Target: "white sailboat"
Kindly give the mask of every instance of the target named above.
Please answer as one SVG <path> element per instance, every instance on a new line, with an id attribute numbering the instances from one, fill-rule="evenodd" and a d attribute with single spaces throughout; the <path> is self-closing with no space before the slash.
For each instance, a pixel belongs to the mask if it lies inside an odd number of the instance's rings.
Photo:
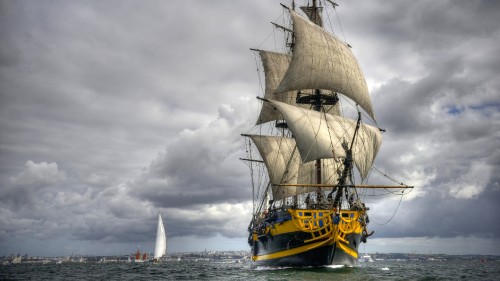
<path id="1" fill-rule="evenodd" d="M 22 256 L 21 255 L 17 255 L 19 256 L 14 257 L 11 263 L 14 264 L 20 264 L 22 260 Z"/>
<path id="2" fill-rule="evenodd" d="M 156 239 L 154 256 L 153 260 L 156 261 L 162 260 L 160 259 L 166 255 L 167 244 L 166 235 L 166 234 L 162 218 L 160 213 L 159 212 L 158 221 L 157 232 Z"/>

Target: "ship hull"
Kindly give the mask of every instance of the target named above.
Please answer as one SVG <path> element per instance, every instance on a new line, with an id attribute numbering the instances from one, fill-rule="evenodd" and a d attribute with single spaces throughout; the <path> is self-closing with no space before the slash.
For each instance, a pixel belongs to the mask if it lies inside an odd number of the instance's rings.
<path id="1" fill-rule="evenodd" d="M 337 265 L 354 266 L 356 262 L 354 258 L 333 245 L 331 246 L 327 246 L 301 253 L 285 257 L 266 260 L 253 261 L 252 266 L 256 267 L 260 266 L 283 267 L 312 267 L 332 265 Z"/>
<path id="2" fill-rule="evenodd" d="M 335 252 L 335 248 L 334 244 L 329 246 L 326 246 L 282 257 L 273 258 L 262 260 L 257 260 L 254 262 L 254 266 L 264 266 L 289 267 L 318 266 L 322 266 L 332 264 L 332 258 Z"/>
<path id="3" fill-rule="evenodd" d="M 290 266 L 295 267 L 337 265 L 353 266 L 356 261 L 359 245 L 362 237 L 360 231 L 356 232 L 352 232 L 346 235 L 339 235 L 338 224 L 335 224 L 330 220 L 323 221 L 330 224 L 324 226 L 322 232 L 316 232 L 316 235 L 322 235 L 321 239 L 315 239 L 314 232 L 308 231 L 288 231 L 296 225 L 292 220 L 274 224 L 266 229 L 261 235 L 252 235 L 250 241 L 252 248 L 252 258 L 254 266 Z"/>

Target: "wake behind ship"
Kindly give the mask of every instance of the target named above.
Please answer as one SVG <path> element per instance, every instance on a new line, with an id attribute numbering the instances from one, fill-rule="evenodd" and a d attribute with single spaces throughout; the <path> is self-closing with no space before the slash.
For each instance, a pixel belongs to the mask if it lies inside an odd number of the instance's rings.
<path id="1" fill-rule="evenodd" d="M 297 12 L 292 1 L 292 7 L 283 6 L 292 21 L 292 28 L 273 23 L 285 33 L 287 51 L 279 52 L 251 49 L 260 55 L 265 76 L 265 90 L 257 126 L 258 133 L 242 134 L 246 138 L 248 158 L 243 159 L 251 168 L 254 200 L 253 215 L 248 228 L 249 234 L 248 242 L 252 249 L 252 259 L 255 265 L 278 266 L 318 266 L 334 264 L 353 265 L 358 257 L 358 248 L 371 234 L 368 228 L 368 208 L 362 200 L 362 191 L 368 188 L 412 188 L 405 185 L 390 186 L 368 185 L 366 181 L 382 141 L 381 130 L 377 125 L 364 75 L 348 44 L 325 30 L 322 23 L 322 8 L 313 0 L 310 6 L 299 7 L 305 17 Z M 355 117 L 351 118 L 342 113 L 347 105 L 354 105 Z M 271 133 L 261 134 L 267 128 Z M 335 9 L 335 3 L 328 1 Z"/>

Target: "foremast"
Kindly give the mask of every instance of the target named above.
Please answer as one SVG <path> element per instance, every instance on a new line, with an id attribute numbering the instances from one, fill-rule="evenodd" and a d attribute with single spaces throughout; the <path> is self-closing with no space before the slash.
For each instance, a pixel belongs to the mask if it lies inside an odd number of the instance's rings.
<path id="1" fill-rule="evenodd" d="M 361 118 L 361 114 L 362 113 L 358 112 L 358 119 L 356 124 L 356 128 L 354 132 L 354 135 L 349 148 L 347 148 L 347 144 L 343 144 L 346 150 L 346 156 L 344 160 L 344 168 L 338 182 L 338 186 L 336 190 L 336 193 L 333 205 L 333 209 L 336 209 L 340 206 L 340 202 L 342 198 L 344 187 L 347 183 L 347 179 L 351 177 L 351 173 L 353 166 L 352 150 L 358 131 L 360 127 Z"/>

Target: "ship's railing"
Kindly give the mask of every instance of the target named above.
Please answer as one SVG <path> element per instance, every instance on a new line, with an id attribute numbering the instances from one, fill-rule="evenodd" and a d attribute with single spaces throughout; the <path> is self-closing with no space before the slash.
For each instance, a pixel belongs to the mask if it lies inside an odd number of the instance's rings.
<path id="1" fill-rule="evenodd" d="M 355 231 L 359 228 L 361 228 L 361 225 L 358 220 L 360 215 L 360 211 L 341 211 L 340 216 L 340 220 L 338 226 L 339 231 L 345 234 L 349 234 Z"/>
<path id="2" fill-rule="evenodd" d="M 303 241 L 306 243 L 323 240 L 324 241 L 333 240 L 345 252 L 355 258 L 358 257 L 357 251 L 349 246 L 349 242 L 347 238 L 351 233 L 362 233 L 362 217 L 365 212 L 358 210 L 341 210 L 337 219 L 334 210 L 313 210 L 289 209 L 294 226 L 304 232 L 307 232 L 311 234 L 311 238 Z"/>
<path id="3" fill-rule="evenodd" d="M 327 238 L 332 236 L 333 229 L 332 218 L 333 211 L 329 210 L 302 210 L 288 210 L 292 216 L 292 220 L 296 227 L 300 229 L 301 231 L 311 233 L 312 238 L 304 241 L 305 242 L 309 242 L 322 239 Z"/>
<path id="4" fill-rule="evenodd" d="M 357 251 L 348 246 L 351 243 L 347 240 L 347 236 L 352 233 L 362 233 L 362 226 L 360 218 L 363 214 L 363 212 L 358 210 L 341 210 L 337 226 L 335 227 L 334 236 L 338 246 L 346 253 L 350 255 L 354 258 L 358 258 L 358 254 Z"/>
<path id="5" fill-rule="evenodd" d="M 306 240 L 303 242 L 309 242 L 322 239 L 333 238 L 337 241 L 347 244 L 349 244 L 346 238 L 350 233 L 361 233 L 362 229 L 362 226 L 359 219 L 361 215 L 361 211 L 357 210 L 341 210 L 339 216 L 338 221 L 333 220 L 335 213 L 333 210 L 289 209 L 288 211 L 290 214 L 295 227 L 304 232 L 311 233 L 311 239 Z"/>
<path id="6" fill-rule="evenodd" d="M 331 222 L 331 217 L 332 211 L 326 210 L 302 210 L 289 210 L 294 222 L 298 228 L 305 232 L 311 232 L 316 231 L 320 229 L 323 229 L 328 226 Z"/>

